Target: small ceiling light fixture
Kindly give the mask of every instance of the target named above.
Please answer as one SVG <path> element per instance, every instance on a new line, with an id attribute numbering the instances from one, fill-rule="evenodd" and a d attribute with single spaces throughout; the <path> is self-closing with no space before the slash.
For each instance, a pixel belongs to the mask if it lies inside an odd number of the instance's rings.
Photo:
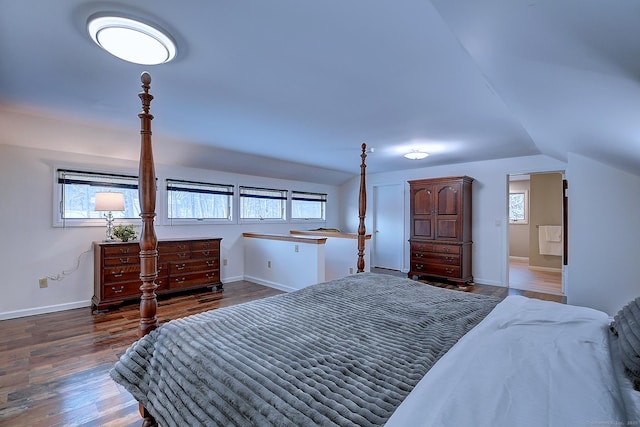
<path id="1" fill-rule="evenodd" d="M 418 160 L 423 159 L 429 156 L 430 155 L 426 152 L 419 150 L 415 149 L 403 155 L 405 158 L 413 160 Z"/>
<path id="2" fill-rule="evenodd" d="M 101 47 L 113 55 L 128 62 L 145 65 L 157 65 L 171 61 L 177 53 L 176 45 L 168 35 L 156 28 L 138 21 L 116 16 L 94 15 L 88 19 L 87 27 L 88 31 L 93 40 Z"/>

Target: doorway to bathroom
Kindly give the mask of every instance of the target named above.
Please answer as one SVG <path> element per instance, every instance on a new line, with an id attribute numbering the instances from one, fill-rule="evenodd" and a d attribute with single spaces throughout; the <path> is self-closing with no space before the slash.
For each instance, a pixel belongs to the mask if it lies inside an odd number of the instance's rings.
<path id="1" fill-rule="evenodd" d="M 564 176 L 562 172 L 550 172 L 513 175 L 508 175 L 508 267 L 508 286 L 515 289 L 560 295 L 564 295 L 563 274 L 565 250 L 564 241 L 566 223 L 565 208 Z"/>

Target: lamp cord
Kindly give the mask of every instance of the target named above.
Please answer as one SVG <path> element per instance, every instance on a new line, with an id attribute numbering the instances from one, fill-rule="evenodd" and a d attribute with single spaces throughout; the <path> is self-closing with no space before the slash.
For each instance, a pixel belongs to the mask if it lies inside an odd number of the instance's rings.
<path id="1" fill-rule="evenodd" d="M 88 253 L 93 251 L 93 245 L 92 247 L 85 251 L 79 254 L 76 260 L 76 263 L 74 267 L 68 270 L 64 270 L 54 276 L 46 276 L 47 279 L 54 281 L 58 281 L 63 279 L 67 276 L 71 274 L 79 269 L 80 263 L 82 256 Z"/>

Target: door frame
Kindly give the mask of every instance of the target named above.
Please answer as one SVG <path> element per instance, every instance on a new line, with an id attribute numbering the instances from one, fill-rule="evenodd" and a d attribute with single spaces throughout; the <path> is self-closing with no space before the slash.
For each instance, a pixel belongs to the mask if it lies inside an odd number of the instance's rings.
<path id="1" fill-rule="evenodd" d="M 568 271 L 568 183 L 565 170 L 537 170 L 539 171 L 519 172 L 515 172 L 507 173 L 505 177 L 505 218 L 504 223 L 506 224 L 504 233 L 505 239 L 503 263 L 503 276 L 505 279 L 504 285 L 508 290 L 510 287 L 510 281 L 509 277 L 510 265 L 510 252 L 509 245 L 510 241 L 509 228 L 509 185 L 511 176 L 560 173 L 562 176 L 562 219 L 563 247 L 563 253 L 561 265 L 561 289 L 562 295 L 566 297 L 566 287 Z"/>

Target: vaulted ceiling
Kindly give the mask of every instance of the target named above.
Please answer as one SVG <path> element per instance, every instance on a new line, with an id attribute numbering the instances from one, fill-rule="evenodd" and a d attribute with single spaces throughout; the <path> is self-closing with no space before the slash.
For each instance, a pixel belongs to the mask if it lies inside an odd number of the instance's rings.
<path id="1" fill-rule="evenodd" d="M 143 0 L 135 2 L 64 0 L 0 0 L 0 142 L 135 159 L 137 155 L 140 73 L 146 69 L 152 76 L 154 145 L 157 161 L 226 171 L 338 184 L 358 172 L 360 143 L 375 148 L 368 158 L 369 173 L 542 153 L 566 161 L 568 152 L 583 154 L 640 175 L 640 3 L 632 1 L 564 0 L 328 0 L 316 2 L 294 0 L 246 1 L 194 0 Z M 156 24 L 172 35 L 179 49 L 174 62 L 145 67 L 120 60 L 99 49 L 86 32 L 87 17 L 98 12 L 115 12 Z M 401 154 L 413 148 L 425 148 L 431 155 L 422 161 L 406 160 Z"/>

